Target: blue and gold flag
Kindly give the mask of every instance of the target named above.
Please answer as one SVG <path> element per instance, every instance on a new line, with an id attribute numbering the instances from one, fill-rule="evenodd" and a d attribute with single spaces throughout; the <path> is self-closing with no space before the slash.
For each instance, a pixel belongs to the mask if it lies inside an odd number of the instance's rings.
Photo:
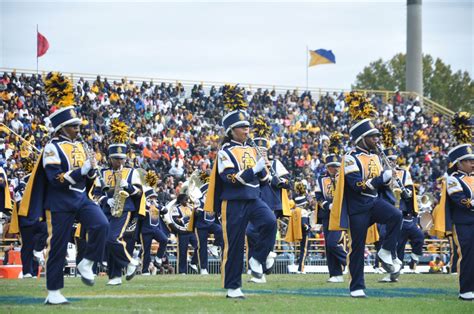
<path id="1" fill-rule="evenodd" d="M 310 67 L 321 64 L 334 64 L 336 63 L 335 56 L 331 50 L 319 49 L 317 50 L 310 50 L 310 58 L 311 56 L 310 62 L 308 67 Z"/>

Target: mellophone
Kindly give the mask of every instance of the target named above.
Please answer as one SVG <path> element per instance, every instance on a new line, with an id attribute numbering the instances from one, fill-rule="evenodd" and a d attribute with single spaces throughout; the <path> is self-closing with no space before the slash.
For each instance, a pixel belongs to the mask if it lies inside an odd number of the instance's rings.
<path id="1" fill-rule="evenodd" d="M 401 197 L 404 199 L 410 198 L 412 196 L 412 192 L 406 188 L 396 174 L 396 170 L 394 165 L 393 164 L 386 155 L 383 150 L 383 147 L 379 144 L 376 146 L 380 157 L 387 168 L 392 171 L 392 180 L 395 180 L 395 182 L 398 186 L 398 187 L 401 191 Z"/>
<path id="2" fill-rule="evenodd" d="M 257 145 L 253 139 L 249 137 L 247 140 L 248 144 L 254 148 L 255 148 L 258 157 L 265 158 L 265 154 L 261 151 L 260 147 Z M 274 168 L 271 165 L 267 167 L 269 171 L 271 176 L 277 178 L 277 179 L 279 182 L 277 183 L 277 187 L 279 187 L 285 183 L 278 177 L 278 176 Z"/>
<path id="3" fill-rule="evenodd" d="M 77 138 L 83 145 L 85 151 L 88 159 L 90 160 L 92 167 L 92 169 L 95 169 L 97 174 L 99 178 L 100 186 L 103 192 L 106 192 L 110 187 L 106 184 L 102 174 L 101 170 L 98 166 L 95 158 L 93 150 L 89 147 L 88 143 L 84 140 L 82 136 L 79 135 Z"/>

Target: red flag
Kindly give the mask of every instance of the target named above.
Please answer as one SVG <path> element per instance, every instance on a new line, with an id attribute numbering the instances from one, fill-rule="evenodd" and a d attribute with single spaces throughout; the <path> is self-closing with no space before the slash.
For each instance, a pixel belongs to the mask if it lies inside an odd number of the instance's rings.
<path id="1" fill-rule="evenodd" d="M 49 48 L 49 43 L 47 39 L 43 35 L 38 32 L 37 33 L 37 57 L 41 57 L 42 56 L 46 53 Z"/>

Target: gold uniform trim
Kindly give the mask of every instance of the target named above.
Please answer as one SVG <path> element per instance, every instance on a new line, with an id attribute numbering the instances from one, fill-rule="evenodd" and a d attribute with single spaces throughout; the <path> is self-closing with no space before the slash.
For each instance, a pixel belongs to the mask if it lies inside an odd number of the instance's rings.
<path id="1" fill-rule="evenodd" d="M 46 252 L 45 257 L 46 255 L 45 262 L 45 267 L 46 267 L 48 259 L 49 259 L 49 255 L 51 247 L 51 241 L 53 234 L 53 230 L 52 221 L 51 212 L 49 209 L 45 211 L 45 212 L 47 227 L 48 236 L 47 241 Z"/>
<path id="2" fill-rule="evenodd" d="M 198 247 L 197 254 L 198 260 L 198 264 L 200 271 L 202 268 L 201 261 L 199 251 L 200 253 L 201 243 L 199 237 L 198 231 L 196 227 L 194 230 L 194 231 L 197 242 Z M 207 269 L 207 265 L 204 266 L 206 266 L 205 269 Z M 209 234 L 208 235 L 209 237 Z"/>
<path id="3" fill-rule="evenodd" d="M 461 268 L 460 266 L 462 258 L 462 254 L 461 247 L 459 241 L 457 232 L 456 227 L 457 226 L 453 225 L 453 238 L 455 242 L 457 247 L 458 257 L 457 266 L 458 278 L 460 281 L 461 275 Z"/>
<path id="4" fill-rule="evenodd" d="M 130 261 L 132 261 L 132 258 L 128 252 L 126 247 L 126 243 L 123 239 L 123 234 L 125 231 L 129 221 L 130 220 L 131 212 L 127 212 L 127 217 L 125 222 L 119 235 L 116 240 L 118 243 L 122 244 L 125 254 L 129 260 Z"/>
<path id="5" fill-rule="evenodd" d="M 222 229 L 223 233 L 224 245 L 224 249 L 222 261 L 221 266 L 221 280 L 222 286 L 224 289 L 225 285 L 225 267 L 227 262 L 228 256 L 229 244 L 227 232 L 227 200 L 223 200 L 221 206 Z"/>

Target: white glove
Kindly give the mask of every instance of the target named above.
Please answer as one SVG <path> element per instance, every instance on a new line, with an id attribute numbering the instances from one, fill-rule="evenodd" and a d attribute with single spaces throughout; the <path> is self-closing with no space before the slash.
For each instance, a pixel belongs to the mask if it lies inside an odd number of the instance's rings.
<path id="1" fill-rule="evenodd" d="M 115 204 L 115 199 L 111 198 L 110 197 L 107 201 L 107 204 L 111 207 L 109 208 L 113 208 Z"/>
<path id="2" fill-rule="evenodd" d="M 254 173 L 256 174 L 257 173 L 261 172 L 265 167 L 265 165 L 266 163 L 264 158 L 260 158 L 257 162 L 255 166 L 252 168 Z"/>
<path id="3" fill-rule="evenodd" d="M 329 206 L 329 210 L 332 210 L 333 205 L 332 202 Z"/>
<path id="4" fill-rule="evenodd" d="M 120 183 L 120 187 L 123 188 L 128 188 L 128 181 L 126 179 L 122 179 Z"/>
<path id="5" fill-rule="evenodd" d="M 391 179 L 393 174 L 393 171 L 391 170 L 386 170 L 384 171 L 383 172 L 383 179 L 384 183 L 388 183 Z"/>
<path id="6" fill-rule="evenodd" d="M 81 175 L 85 176 L 92 168 L 90 160 L 88 158 L 88 161 L 87 159 L 81 168 Z"/>

